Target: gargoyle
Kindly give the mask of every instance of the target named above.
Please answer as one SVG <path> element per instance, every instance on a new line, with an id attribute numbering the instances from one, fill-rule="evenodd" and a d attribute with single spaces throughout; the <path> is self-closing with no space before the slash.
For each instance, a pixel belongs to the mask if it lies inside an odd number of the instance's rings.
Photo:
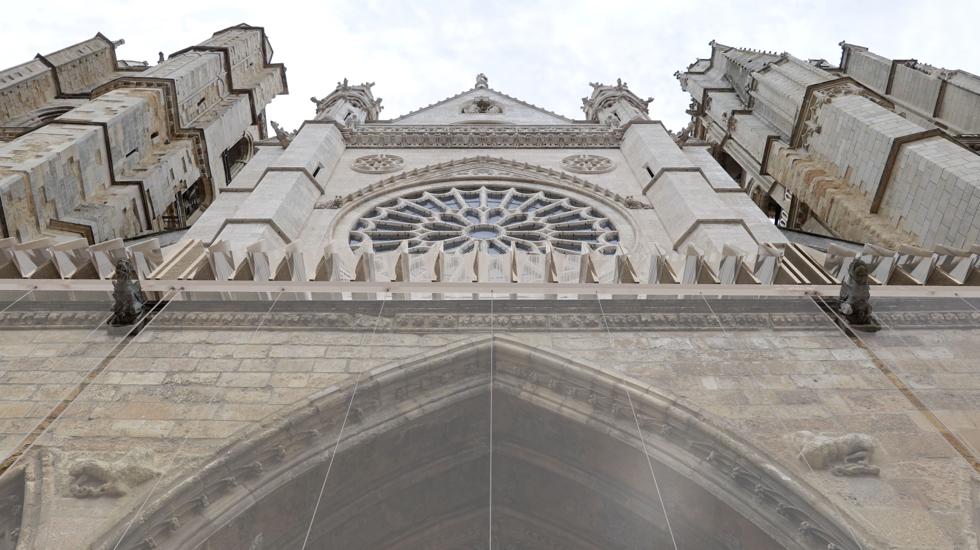
<path id="1" fill-rule="evenodd" d="M 130 325 L 136 322 L 142 314 L 146 300 L 141 288 L 136 271 L 131 262 L 128 258 L 120 258 L 116 264 L 113 280 L 113 315 L 110 321 L 110 325 L 117 326 Z"/>

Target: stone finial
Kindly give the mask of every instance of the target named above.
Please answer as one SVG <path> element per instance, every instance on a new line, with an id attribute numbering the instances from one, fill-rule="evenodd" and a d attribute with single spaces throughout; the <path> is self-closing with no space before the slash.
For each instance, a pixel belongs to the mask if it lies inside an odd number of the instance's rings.
<path id="1" fill-rule="evenodd" d="M 347 78 L 338 83 L 336 89 L 322 99 L 311 97 L 311 101 L 316 105 L 316 120 L 334 120 L 348 127 L 355 126 L 362 123 L 376 121 L 382 108 L 380 99 L 373 96 L 371 89 L 375 83 L 369 82 L 358 84 L 351 84 Z"/>
<path id="2" fill-rule="evenodd" d="M 618 78 L 613 86 L 595 82 L 588 83 L 593 88 L 591 96 L 583 99 L 583 108 L 589 121 L 619 126 L 637 118 L 648 119 L 648 105 L 653 101 L 652 97 L 645 100 L 639 97 L 629 89 L 627 83 Z"/>
<path id="3" fill-rule="evenodd" d="M 135 269 L 128 258 L 120 258 L 116 264 L 113 279 L 113 315 L 110 321 L 111 325 L 115 326 L 132 325 L 138 321 L 143 312 L 146 301 Z"/>
<path id="4" fill-rule="evenodd" d="M 477 89 L 488 89 L 488 79 L 484 73 L 479 73 L 476 77 L 476 82 L 474 87 Z"/>

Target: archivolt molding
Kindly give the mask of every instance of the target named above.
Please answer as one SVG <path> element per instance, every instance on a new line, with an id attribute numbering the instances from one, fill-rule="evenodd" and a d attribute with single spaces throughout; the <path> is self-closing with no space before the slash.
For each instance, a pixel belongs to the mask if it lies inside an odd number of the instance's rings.
<path id="1" fill-rule="evenodd" d="M 860 550 L 868 545 L 855 540 L 833 519 L 832 506 L 814 491 L 774 465 L 759 451 L 712 426 L 702 414 L 653 388 L 505 338 L 480 337 L 405 364 L 375 368 L 362 374 L 346 426 L 340 452 L 348 451 L 382 433 L 486 391 L 489 383 L 489 347 L 494 349 L 494 388 L 568 419 L 592 425 L 639 450 L 636 424 L 641 427 L 651 457 L 692 480 L 749 518 L 787 548 Z M 353 380 L 340 387 L 331 387 L 291 410 L 268 418 L 256 432 L 244 434 L 188 477 L 176 481 L 147 506 L 140 518 L 126 517 L 93 548 L 109 550 L 126 530 L 119 549 L 192 548 L 287 482 L 327 461 L 347 410 Z"/>

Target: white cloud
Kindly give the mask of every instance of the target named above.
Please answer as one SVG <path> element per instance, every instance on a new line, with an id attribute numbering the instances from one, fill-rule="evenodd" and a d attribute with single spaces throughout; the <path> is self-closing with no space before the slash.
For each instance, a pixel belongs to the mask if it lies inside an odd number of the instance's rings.
<path id="1" fill-rule="evenodd" d="M 262 1 L 210 2 L 179 0 L 158 3 L 103 0 L 86 2 L 64 0 L 48 2 L 26 2 L 3 6 L 5 48 L 0 51 L 0 67 L 8 67 L 89 37 L 100 31 L 113 39 L 125 38 L 128 43 L 119 50 L 120 57 L 155 62 L 158 50 L 169 53 L 199 42 L 216 30 L 242 22 L 265 27 L 275 50 L 275 59 L 286 64 L 291 95 L 278 97 L 269 109 L 270 117 L 291 128 L 314 114 L 309 96 L 323 97 L 342 79 L 376 82 L 375 94 L 385 99 L 383 117 L 392 118 L 470 87 L 477 72 L 485 72 L 496 89 L 565 115 L 580 119 L 581 98 L 590 92 L 588 81 L 610 82 L 622 77 L 639 96 L 655 96 L 651 114 L 676 130 L 686 124 L 688 97 L 682 93 L 672 73 L 709 52 L 708 41 L 791 53 L 802 58 L 823 57 L 836 64 L 840 54 L 837 42 L 844 40 L 863 45 L 886 57 L 915 58 L 940 66 L 980 72 L 973 50 L 973 28 L 980 17 L 980 2 L 859 2 L 832 0 L 818 3 L 784 2 L 762 8 L 758 2 L 708 1 L 703 2 L 657 1 L 590 2 L 548 1 L 308 2 Z"/>

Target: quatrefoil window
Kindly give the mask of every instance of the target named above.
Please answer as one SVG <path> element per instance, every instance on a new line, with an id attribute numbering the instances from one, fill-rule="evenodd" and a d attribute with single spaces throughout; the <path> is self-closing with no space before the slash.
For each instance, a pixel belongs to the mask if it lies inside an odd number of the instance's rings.
<path id="1" fill-rule="evenodd" d="M 491 254 L 504 254 L 513 246 L 517 249 L 533 253 L 545 253 L 548 244 L 566 252 L 580 252 L 583 244 L 605 254 L 614 254 L 619 244 L 619 234 L 610 220 L 594 207 L 554 192 L 503 186 L 467 186 L 411 193 L 388 201 L 374 208 L 355 223 L 349 234 L 350 246 L 355 247 L 369 240 L 378 252 L 396 250 L 404 241 L 411 253 L 425 252 L 440 241 L 446 253 L 469 252 L 478 247 Z"/>

